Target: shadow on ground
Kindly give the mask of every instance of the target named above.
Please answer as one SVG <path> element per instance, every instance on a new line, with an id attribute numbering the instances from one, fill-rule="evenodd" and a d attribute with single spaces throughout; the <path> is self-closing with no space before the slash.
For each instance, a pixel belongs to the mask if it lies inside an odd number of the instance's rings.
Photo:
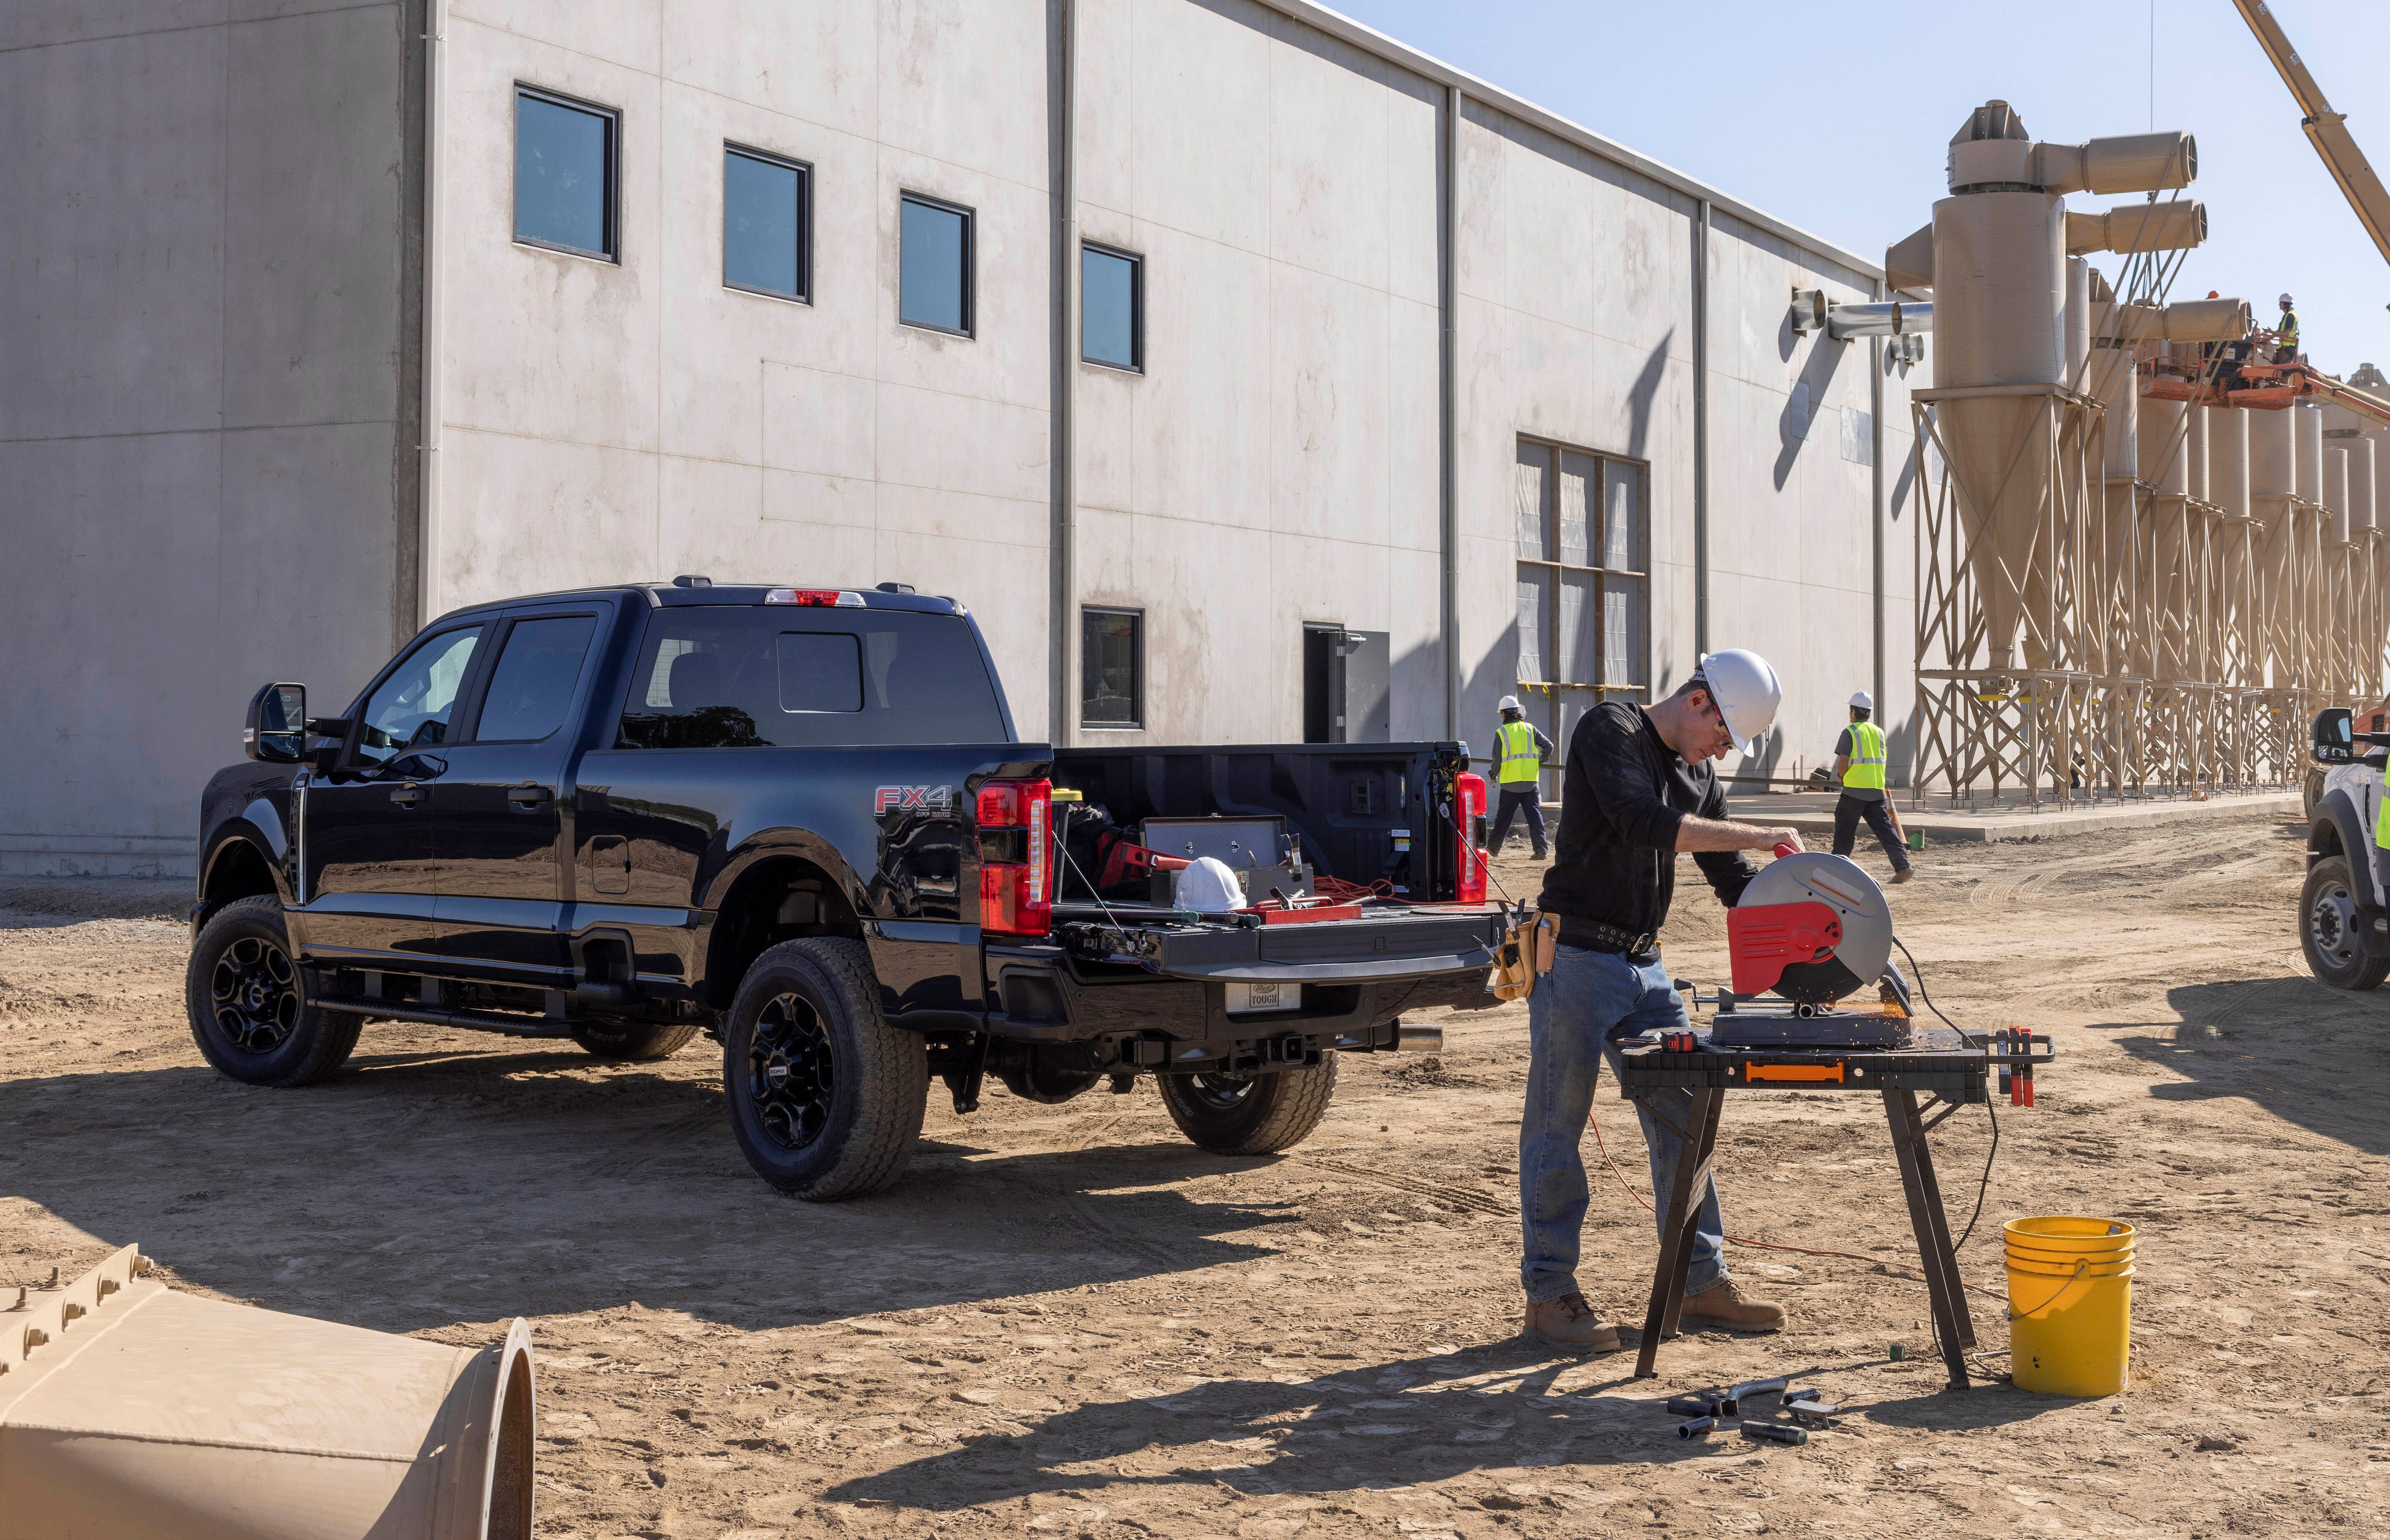
<path id="1" fill-rule="evenodd" d="M 626 1065 L 594 1075 L 577 1049 L 366 1055 L 327 1084 L 296 1091 L 246 1087 L 200 1067 L 68 1074 L 0 1083 L 0 1185 L 111 1246 L 137 1240 L 186 1279 L 260 1304 L 392 1330 L 642 1303 L 750 1329 L 988 1299 L 1190 1269 L 1253 1257 L 1268 1249 L 1238 1239 L 1300 1221 L 1281 1203 L 1193 1201 L 1173 1185 L 1272 1163 L 1214 1156 L 1177 1141 L 996 1155 L 966 1144 L 925 1140 L 898 1187 L 870 1200 L 816 1206 L 782 1197 L 752 1174 L 728 1132 L 717 1082 Z"/>
<path id="2" fill-rule="evenodd" d="M 2390 1081 L 2390 992 L 2354 994 L 2333 991 L 2306 974 L 2177 986 L 2166 993 L 2177 1021 L 2093 1023 L 2093 1030 L 2114 1032 L 2118 1046 L 2182 1078 L 2153 1082 L 2149 1094 L 2159 1101 L 2188 1102 L 2220 1097 L 2241 1097 L 2286 1121 L 2373 1154 L 2390 1153 L 2390 1126 L 2379 1114 Z"/>
<path id="3" fill-rule="evenodd" d="M 1445 1480 L 1473 1470 L 1549 1466 L 1664 1465 L 1756 1448 L 1732 1431 L 1701 1440 L 1679 1439 L 1657 1380 L 1636 1381 L 1626 1354 L 1594 1362 L 1610 1372 L 1590 1385 L 1561 1392 L 1556 1381 L 1584 1361 L 1513 1341 L 1306 1378 L 1225 1380 L 1170 1394 L 1086 1405 L 1052 1416 L 1020 1434 L 998 1433 L 825 1490 L 823 1499 L 945 1512 L 1043 1494 L 1098 1495 L 1122 1486 L 1165 1486 L 1205 1474 L 1245 1492 L 1335 1491 Z M 1882 1402 L 1844 1392 L 1844 1405 L 1880 1425 L 1947 1431 L 2006 1427 L 2069 1403 L 1998 1385 L 1963 1392 L 1928 1392 Z M 1131 1472 L 1116 1464 L 1155 1446 L 1177 1447 L 1217 1444 L 1199 1463 Z M 1847 1378 L 1871 1365 L 1819 1365 L 1805 1373 Z"/>

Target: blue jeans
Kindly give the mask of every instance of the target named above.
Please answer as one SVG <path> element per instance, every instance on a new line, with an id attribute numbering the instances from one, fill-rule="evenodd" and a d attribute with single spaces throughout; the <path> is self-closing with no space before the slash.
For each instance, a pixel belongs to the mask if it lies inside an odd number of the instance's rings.
<path id="1" fill-rule="evenodd" d="M 1589 1190 L 1581 1149 L 1603 1055 L 1617 1071 L 1618 1040 L 1688 1025 L 1683 1002 L 1660 961 L 1638 966 L 1622 956 L 1562 945 L 1556 948 L 1553 970 L 1538 980 L 1529 1001 L 1531 1064 L 1521 1129 L 1520 1167 L 1523 1250 L 1522 1278 L 1529 1301 L 1542 1303 L 1581 1290 L 1574 1275 Z M 1726 1279 L 1722 1217 L 1714 1181 L 1701 1200 L 1686 1292 L 1690 1297 Z M 1684 1141 L 1640 1100 L 1638 1105 L 1658 1210 L 1665 1214 Z M 1690 1093 L 1673 1089 L 1651 1093 L 1652 1103 L 1679 1127 L 1690 1126 Z"/>

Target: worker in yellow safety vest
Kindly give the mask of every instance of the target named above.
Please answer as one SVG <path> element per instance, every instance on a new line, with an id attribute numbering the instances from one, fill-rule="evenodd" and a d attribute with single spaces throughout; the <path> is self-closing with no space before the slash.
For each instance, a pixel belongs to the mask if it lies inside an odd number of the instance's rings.
<path id="1" fill-rule="evenodd" d="M 2300 324 L 2291 293 L 2285 292 L 2280 296 L 2281 315 L 2276 328 L 2277 349 L 2273 362 L 2279 365 L 2297 362 L 2301 343 Z"/>
<path id="2" fill-rule="evenodd" d="M 1843 789 L 1835 810 L 1832 853 L 1847 856 L 1853 852 L 1858 822 L 1864 817 L 1892 860 L 1895 883 L 1908 882 L 1913 875 L 1904 830 L 1886 791 L 1887 742 L 1882 729 L 1871 721 L 1873 704 L 1870 693 L 1860 689 L 1850 699 L 1850 722 L 1837 741 L 1834 771 Z"/>
<path id="3" fill-rule="evenodd" d="M 1541 804 L 1540 775 L 1554 747 L 1548 738 L 1526 720 L 1518 697 L 1506 695 L 1500 701 L 1501 724 L 1496 734 L 1496 768 L 1500 796 L 1491 839 L 1492 853 L 1501 853 L 1514 816 L 1523 811 L 1536 861 L 1548 859 L 1548 841 Z"/>

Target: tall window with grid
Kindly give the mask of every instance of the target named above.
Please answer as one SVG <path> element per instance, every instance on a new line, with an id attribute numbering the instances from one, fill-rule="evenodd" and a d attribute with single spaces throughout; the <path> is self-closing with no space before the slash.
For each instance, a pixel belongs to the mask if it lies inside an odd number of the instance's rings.
<path id="1" fill-rule="evenodd" d="M 1518 692 L 1530 720 L 1548 733 L 1562 754 L 1582 713 L 1612 694 L 1640 699 L 1648 686 L 1648 466 L 1524 437 L 1518 441 L 1514 484 L 1517 550 Z M 1547 794 L 1557 789 L 1558 766 L 1547 772 Z"/>

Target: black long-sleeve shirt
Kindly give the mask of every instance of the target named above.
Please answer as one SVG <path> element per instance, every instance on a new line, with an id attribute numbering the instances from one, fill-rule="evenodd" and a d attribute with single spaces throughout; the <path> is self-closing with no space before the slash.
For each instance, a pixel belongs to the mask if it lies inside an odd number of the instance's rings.
<path id="1" fill-rule="evenodd" d="M 1673 896 L 1677 831 L 1688 815 L 1718 821 L 1728 817 L 1726 798 L 1711 765 L 1690 766 L 1663 740 L 1641 707 L 1613 700 L 1585 713 L 1572 736 L 1567 755 L 1555 864 L 1548 869 L 1540 907 L 1561 917 L 1561 941 L 1589 945 L 1593 939 L 1582 924 L 1572 937 L 1571 920 L 1599 922 L 1636 935 L 1663 930 Z M 1723 904 L 1733 905 L 1757 870 L 1741 852 L 1697 853 L 1693 858 Z"/>

